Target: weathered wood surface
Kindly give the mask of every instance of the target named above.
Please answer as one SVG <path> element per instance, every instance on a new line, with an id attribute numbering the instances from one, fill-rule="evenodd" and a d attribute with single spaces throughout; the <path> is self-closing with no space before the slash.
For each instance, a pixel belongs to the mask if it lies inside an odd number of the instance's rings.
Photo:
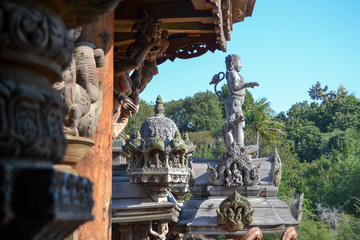
<path id="1" fill-rule="evenodd" d="M 111 239 L 111 223 L 110 208 L 112 177 L 112 122 L 113 90 L 113 43 L 114 13 L 110 13 L 102 17 L 99 21 L 83 27 L 79 41 L 86 41 L 91 42 L 95 45 L 100 47 L 105 51 L 106 63 L 103 69 L 98 69 L 97 73 L 99 81 L 102 81 L 103 91 L 103 108 L 96 131 L 92 137 L 96 145 L 89 149 L 82 161 L 75 167 L 79 175 L 89 178 L 94 184 L 93 190 L 94 206 L 92 212 L 94 216 L 94 220 L 79 227 L 79 240 L 84 240 L 95 239 L 99 240 L 106 239 Z"/>
<path id="2" fill-rule="evenodd" d="M 253 222 L 240 231 L 233 232 L 229 232 L 224 228 L 218 225 L 217 220 L 217 215 L 216 211 L 224 198 L 211 198 L 203 200 L 189 200 L 182 209 L 179 219 L 178 226 L 175 226 L 175 231 L 182 231 L 186 230 L 191 234 L 220 234 L 243 235 L 252 227 L 256 226 L 260 227 L 263 233 L 275 233 L 282 232 L 287 226 L 291 225 L 297 228 L 299 227 L 300 222 L 293 218 L 287 205 L 282 201 L 276 198 L 269 198 L 252 197 L 247 198 L 251 205 L 252 209 L 254 209 Z"/>
<path id="3" fill-rule="evenodd" d="M 205 196 L 228 196 L 234 192 L 235 188 L 241 195 L 248 196 L 258 196 L 275 197 L 279 189 L 273 185 L 274 158 L 272 155 L 271 157 L 265 158 L 252 159 L 252 167 L 255 167 L 261 163 L 260 174 L 260 180 L 259 185 L 251 186 L 240 186 L 236 187 L 220 186 L 216 186 L 210 185 L 209 181 L 208 164 L 212 167 L 216 168 L 215 167 L 219 159 L 203 159 L 195 157 L 192 157 L 193 169 L 195 176 L 195 184 L 191 190 L 192 193 L 195 198 L 201 198 Z"/>
<path id="4" fill-rule="evenodd" d="M 167 202 L 160 202 L 160 203 L 152 201 L 150 198 L 139 198 L 135 199 L 119 199 L 113 200 L 112 207 L 112 223 L 123 223 L 136 222 L 156 220 L 171 220 L 177 223 L 180 210 L 175 203 Z"/>

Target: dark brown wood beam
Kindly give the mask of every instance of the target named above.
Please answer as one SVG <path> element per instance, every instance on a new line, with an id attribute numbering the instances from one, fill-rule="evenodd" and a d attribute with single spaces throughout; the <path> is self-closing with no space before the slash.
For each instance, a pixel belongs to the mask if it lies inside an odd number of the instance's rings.
<path id="1" fill-rule="evenodd" d="M 120 2 L 115 11 L 115 20 L 126 19 L 139 19 L 142 14 L 143 10 L 145 9 L 152 15 L 159 18 L 172 18 L 195 17 L 211 17 L 212 15 L 211 10 L 196 10 L 191 0 L 172 0 L 160 1 L 144 0 L 140 1 L 130 0 Z"/>
<path id="2" fill-rule="evenodd" d="M 173 33 L 214 33 L 214 25 L 212 24 L 205 24 L 197 22 L 166 22 L 161 25 L 163 30 L 167 30 L 170 34 Z M 131 32 L 132 26 L 132 24 L 123 24 L 115 23 L 115 29 L 114 31 L 118 33 L 127 33 Z"/>

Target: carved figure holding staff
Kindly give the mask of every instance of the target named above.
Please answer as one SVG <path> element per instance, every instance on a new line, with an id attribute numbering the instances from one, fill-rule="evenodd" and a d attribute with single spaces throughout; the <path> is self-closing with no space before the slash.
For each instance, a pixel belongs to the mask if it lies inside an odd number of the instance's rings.
<path id="1" fill-rule="evenodd" d="M 244 102 L 246 91 L 245 89 L 250 87 L 259 86 L 258 82 L 250 82 L 246 83 L 243 77 L 239 73 L 242 67 L 240 61 L 240 56 L 233 54 L 231 54 L 226 57 L 225 61 L 226 65 L 226 75 L 222 71 L 214 76 L 210 84 L 215 84 L 215 91 L 219 98 L 224 102 L 226 114 L 226 123 L 223 129 L 224 133 L 225 142 L 228 150 L 232 149 L 235 143 L 242 148 L 244 147 L 244 133 L 243 129 L 245 126 L 245 118 L 242 109 L 242 105 Z M 219 82 L 224 79 L 225 75 L 226 77 L 227 83 L 230 90 L 230 95 L 225 99 L 220 96 L 216 90 L 216 87 Z"/>

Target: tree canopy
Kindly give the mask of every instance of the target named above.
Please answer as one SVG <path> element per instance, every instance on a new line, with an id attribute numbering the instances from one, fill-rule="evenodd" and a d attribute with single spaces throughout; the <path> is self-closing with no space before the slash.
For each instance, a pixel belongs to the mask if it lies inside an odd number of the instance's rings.
<path id="1" fill-rule="evenodd" d="M 257 138 L 260 146 L 260 157 L 266 157 L 273 153 L 276 146 L 282 160 L 282 180 L 279 190 L 278 197 L 289 203 L 301 193 L 305 193 L 304 213 L 298 239 L 359 239 L 360 233 L 360 106 L 360 100 L 346 90 L 341 84 L 337 90 L 329 90 L 327 86 L 323 88 L 319 82 L 309 88 L 308 94 L 313 101 L 304 101 L 293 105 L 286 113 L 282 112 L 275 116 L 268 101 L 262 98 L 255 101 L 248 90 L 243 107 L 244 114 L 246 118 L 245 137 L 245 145 L 255 144 Z M 197 146 L 194 156 L 209 158 L 218 158 L 226 151 L 221 129 L 225 121 L 224 105 L 213 92 L 199 92 L 193 96 L 163 104 L 166 110 L 165 115 L 174 121 L 181 132 L 189 132 L 189 137 Z M 129 134 L 140 128 L 143 121 L 153 114 L 153 106 L 141 100 L 139 113 L 130 120 L 125 132 Z M 218 93 L 223 97 L 227 97 L 230 92 L 225 84 Z M 272 236 L 264 236 L 264 239 L 279 239 Z"/>

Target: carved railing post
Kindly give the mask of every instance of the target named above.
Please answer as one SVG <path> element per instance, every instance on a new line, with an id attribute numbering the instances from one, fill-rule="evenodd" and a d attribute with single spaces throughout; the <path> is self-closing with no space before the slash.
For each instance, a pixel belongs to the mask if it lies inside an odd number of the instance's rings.
<path id="1" fill-rule="evenodd" d="M 67 142 L 63 132 L 63 123 L 67 108 L 52 85 L 61 79 L 61 72 L 70 62 L 74 47 L 69 35 L 67 27 L 74 27 L 94 19 L 98 15 L 107 11 L 113 5 L 115 1 L 104 1 L 100 3 L 94 3 L 73 5 L 68 1 L 28 1 L 6 0 L 0 2 L 0 188 L 0 239 L 62 239 L 75 230 L 80 224 L 92 219 L 91 210 L 93 205 L 92 194 L 92 184 L 88 179 L 57 171 L 52 166 L 63 158 L 66 151 Z M 95 10 L 93 4 L 106 5 Z M 79 13 L 77 8 L 83 8 Z M 92 13 L 87 15 L 83 12 Z"/>

